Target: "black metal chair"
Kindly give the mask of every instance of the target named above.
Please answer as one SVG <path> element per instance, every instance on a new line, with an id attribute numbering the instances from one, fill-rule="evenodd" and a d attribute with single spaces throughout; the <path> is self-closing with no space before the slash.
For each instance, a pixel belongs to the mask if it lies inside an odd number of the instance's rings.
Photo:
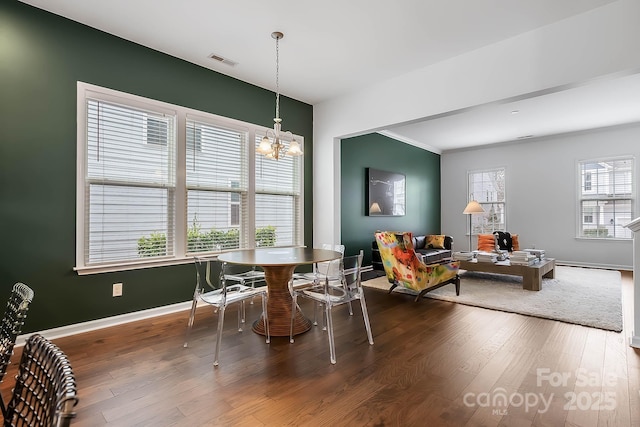
<path id="1" fill-rule="evenodd" d="M 12 396 L 7 406 L 4 422 L 4 426 L 55 427 L 69 426 L 72 420 L 76 415 L 74 408 L 78 402 L 76 382 L 71 365 L 66 355 L 55 345 L 39 334 L 33 334 L 27 341 L 24 347 Z"/>
<path id="2" fill-rule="evenodd" d="M 15 283 L 9 298 L 5 312 L 0 323 L 0 383 L 4 379 L 13 351 L 17 336 L 21 333 L 22 327 L 25 321 L 29 305 L 32 301 L 34 296 L 33 290 L 23 283 Z M 0 408 L 5 416 L 6 407 L 0 394 Z"/>

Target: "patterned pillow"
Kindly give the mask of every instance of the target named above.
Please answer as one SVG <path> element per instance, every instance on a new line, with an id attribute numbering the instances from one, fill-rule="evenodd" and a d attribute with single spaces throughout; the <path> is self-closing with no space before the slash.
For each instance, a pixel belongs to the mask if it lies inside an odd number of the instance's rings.
<path id="1" fill-rule="evenodd" d="M 510 233 L 501 231 L 497 231 L 493 233 L 495 237 L 496 250 L 505 250 L 511 252 L 513 251 L 513 243 L 512 238 Z"/>
<path id="2" fill-rule="evenodd" d="M 445 239 L 445 235 L 427 235 L 426 238 L 426 247 L 428 248 L 441 249 L 445 249 L 444 243 Z"/>

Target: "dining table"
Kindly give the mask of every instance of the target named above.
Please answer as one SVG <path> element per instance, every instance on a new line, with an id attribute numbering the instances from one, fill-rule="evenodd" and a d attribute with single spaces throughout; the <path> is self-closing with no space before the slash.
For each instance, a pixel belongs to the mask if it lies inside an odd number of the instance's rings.
<path id="1" fill-rule="evenodd" d="M 292 308 L 293 301 L 289 288 L 289 283 L 293 276 L 294 270 L 301 265 L 330 261 L 341 258 L 343 254 L 337 251 L 302 247 L 271 247 L 231 251 L 218 255 L 218 260 L 227 263 L 260 267 L 264 270 L 267 289 L 267 313 L 270 336 L 289 336 L 291 324 L 292 310 L 295 310 L 293 321 L 293 334 L 297 335 L 308 331 L 311 327 L 311 321 L 300 311 L 299 307 Z M 260 335 L 266 335 L 263 315 L 253 323 L 252 330 Z"/>

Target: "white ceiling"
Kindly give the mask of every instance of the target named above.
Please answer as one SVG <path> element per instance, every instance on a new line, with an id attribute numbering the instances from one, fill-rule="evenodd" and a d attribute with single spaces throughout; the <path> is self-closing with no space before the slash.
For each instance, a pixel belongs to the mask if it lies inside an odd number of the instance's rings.
<path id="1" fill-rule="evenodd" d="M 26 3 L 148 47 L 270 90 L 275 90 L 275 42 L 271 37 L 272 31 L 282 31 L 285 35 L 280 44 L 280 90 L 283 95 L 313 104 L 345 95 L 368 86 L 544 26 L 610 3 L 615 0 L 444 0 L 327 0 L 320 2 L 307 2 L 296 0 L 225 0 L 108 0 L 21 0 Z M 640 121 L 640 74 L 586 84 L 530 98 L 474 108 L 389 129 L 396 137 L 441 151 L 483 144 L 514 140 L 527 135 L 539 136 L 630 122 Z M 238 64 L 234 66 L 225 65 L 208 57 L 214 53 Z"/>

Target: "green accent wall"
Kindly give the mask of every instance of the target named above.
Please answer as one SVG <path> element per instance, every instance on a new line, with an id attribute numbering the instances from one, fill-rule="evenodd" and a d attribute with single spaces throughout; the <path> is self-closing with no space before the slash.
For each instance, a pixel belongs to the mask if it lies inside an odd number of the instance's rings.
<path id="1" fill-rule="evenodd" d="M 23 332 L 33 332 L 186 301 L 192 298 L 195 273 L 191 264 L 85 276 L 78 276 L 73 270 L 75 262 L 76 158 L 76 82 L 80 81 L 269 127 L 273 124 L 275 93 L 164 54 L 13 0 L 3 0 L 0 4 L 0 223 L 1 231 L 0 282 L 0 301 L 5 301 L 14 283 L 20 281 L 34 288 L 35 294 Z M 312 246 L 312 146 L 313 106 L 281 96 L 281 111 L 286 129 L 305 137 L 305 245 Z M 114 282 L 124 282 L 124 296 L 116 298 L 110 296 Z"/>
<path id="2" fill-rule="evenodd" d="M 437 234 L 441 232 L 440 155 L 432 153 L 379 134 L 369 134 L 346 139 L 341 141 L 341 235 L 346 255 L 357 254 L 360 249 L 364 249 L 364 258 L 363 265 L 371 265 L 371 245 L 376 230 L 410 231 L 419 234 Z M 396 217 L 386 216 L 367 216 L 366 197 L 367 187 L 366 168 L 373 168 L 386 171 L 405 174 L 406 180 L 406 196 L 405 215 Z"/>

